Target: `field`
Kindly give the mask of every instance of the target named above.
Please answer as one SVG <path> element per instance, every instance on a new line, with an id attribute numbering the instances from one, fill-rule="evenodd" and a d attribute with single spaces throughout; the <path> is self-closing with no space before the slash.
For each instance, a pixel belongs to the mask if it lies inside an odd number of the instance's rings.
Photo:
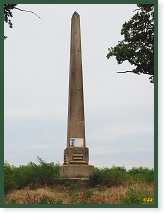
<path id="1" fill-rule="evenodd" d="M 60 179 L 59 174 L 59 164 L 47 163 L 38 157 L 38 164 L 31 162 L 27 165 L 16 167 L 11 165 L 6 162 L 4 166 L 4 171 L 5 181 L 4 185 L 5 199 L 5 203 L 11 204 L 134 204 L 153 203 L 154 195 L 154 187 L 153 185 L 154 171 L 155 170 L 141 167 L 127 170 L 123 167 L 114 166 L 111 168 L 102 168 L 100 169 L 96 168 L 93 174 L 89 178 L 89 180 L 80 180 Z"/>

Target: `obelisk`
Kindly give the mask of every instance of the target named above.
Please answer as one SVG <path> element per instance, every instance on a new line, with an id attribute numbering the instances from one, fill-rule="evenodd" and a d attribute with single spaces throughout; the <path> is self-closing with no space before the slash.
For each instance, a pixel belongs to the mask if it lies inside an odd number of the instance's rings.
<path id="1" fill-rule="evenodd" d="M 72 17 L 71 28 L 71 38 L 70 59 L 70 63 L 69 84 L 69 91 L 68 112 L 68 116 L 67 137 L 67 148 L 68 146 L 69 148 L 70 144 L 78 143 L 82 145 L 80 146 L 85 146 L 85 129 L 84 110 L 84 106 L 83 89 L 83 85 L 82 64 L 81 45 L 80 24 L 80 17 L 78 13 L 76 12 L 75 11 Z"/>
<path id="2" fill-rule="evenodd" d="M 86 146 L 85 131 L 84 104 L 83 87 L 82 60 L 81 45 L 80 20 L 80 17 L 78 13 L 74 12 L 71 22 L 71 34 L 70 57 L 69 80 L 69 87 L 68 110 L 67 133 L 67 146 L 64 152 L 64 165 L 61 167 L 60 172 L 61 177 L 66 177 L 70 178 L 77 177 L 88 177 L 93 170 L 93 166 L 88 165 L 89 159 L 89 150 Z"/>

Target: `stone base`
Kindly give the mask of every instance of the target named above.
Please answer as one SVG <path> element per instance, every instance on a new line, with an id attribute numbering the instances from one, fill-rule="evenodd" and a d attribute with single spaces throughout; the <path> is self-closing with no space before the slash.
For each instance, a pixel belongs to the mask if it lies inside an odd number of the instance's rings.
<path id="1" fill-rule="evenodd" d="M 76 165 L 70 164 L 72 165 L 63 165 L 61 166 L 59 171 L 61 179 L 62 178 L 88 178 L 90 176 L 94 169 L 94 166 L 90 165 Z"/>
<path id="2" fill-rule="evenodd" d="M 77 147 L 71 146 L 73 147 L 67 147 L 64 151 L 64 164 L 68 165 L 72 164 L 70 165 L 77 165 L 75 164 L 80 165 L 78 164 L 84 165 L 88 165 L 89 157 L 89 149 L 86 147 Z"/>

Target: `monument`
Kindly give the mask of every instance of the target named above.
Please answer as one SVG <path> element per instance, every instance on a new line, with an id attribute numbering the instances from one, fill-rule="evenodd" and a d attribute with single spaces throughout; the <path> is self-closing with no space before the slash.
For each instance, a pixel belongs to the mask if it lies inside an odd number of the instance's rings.
<path id="1" fill-rule="evenodd" d="M 89 149 L 86 147 L 85 130 L 84 103 L 83 90 L 83 86 L 82 63 L 81 46 L 80 23 L 80 17 L 78 13 L 74 12 L 71 22 L 71 38 L 70 53 L 69 88 L 68 112 L 67 136 L 67 146 L 64 152 L 64 164 L 60 168 L 60 176 L 67 178 L 87 178 L 93 171 L 94 167 L 89 164 Z"/>

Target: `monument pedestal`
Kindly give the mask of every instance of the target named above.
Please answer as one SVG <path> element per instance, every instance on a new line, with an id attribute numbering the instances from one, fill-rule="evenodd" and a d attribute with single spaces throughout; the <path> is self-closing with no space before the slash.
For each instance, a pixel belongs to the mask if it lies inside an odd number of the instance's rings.
<path id="1" fill-rule="evenodd" d="M 61 178 L 89 178 L 89 176 L 93 173 L 94 169 L 94 166 L 90 165 L 85 165 L 79 164 L 81 165 L 75 164 L 77 165 L 69 164 L 67 165 L 62 165 L 60 168 L 59 173 Z"/>
<path id="2" fill-rule="evenodd" d="M 86 147 L 77 147 L 71 146 L 73 147 L 69 147 L 64 150 L 64 164 L 68 164 L 69 166 L 69 164 L 74 165 L 78 164 L 83 165 L 88 165 L 89 157 L 89 149 Z"/>

